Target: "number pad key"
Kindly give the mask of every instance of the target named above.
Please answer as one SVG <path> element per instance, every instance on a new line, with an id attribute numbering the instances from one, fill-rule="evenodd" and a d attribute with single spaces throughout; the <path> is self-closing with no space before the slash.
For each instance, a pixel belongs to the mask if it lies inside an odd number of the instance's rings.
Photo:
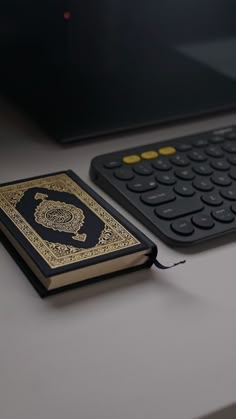
<path id="1" fill-rule="evenodd" d="M 147 205 L 154 206 L 155 206 L 170 202 L 175 200 L 176 198 L 175 194 L 172 191 L 168 190 L 158 190 L 156 191 L 148 192 L 141 195 L 141 201 Z"/>
<path id="2" fill-rule="evenodd" d="M 178 220 L 174 222 L 171 225 L 172 230 L 177 234 L 183 236 L 191 236 L 194 232 L 194 228 L 192 224 L 188 221 L 186 220 Z"/>
<path id="3" fill-rule="evenodd" d="M 193 181 L 193 185 L 197 190 L 202 191 L 209 191 L 213 190 L 213 186 L 212 184 L 208 179 L 204 178 L 198 178 Z"/>
<path id="4" fill-rule="evenodd" d="M 201 164 L 203 165 L 198 165 L 193 167 L 193 171 L 197 174 L 204 176 L 208 176 L 212 174 L 213 172 L 212 168 L 207 164 Z"/>
<path id="5" fill-rule="evenodd" d="M 212 213 L 213 218 L 218 221 L 224 223 L 229 223 L 233 221 L 234 221 L 234 217 L 230 210 L 231 209 L 225 208 L 221 208 L 214 210 Z"/>
<path id="6" fill-rule="evenodd" d="M 148 176 L 152 174 L 153 173 L 153 169 L 151 167 L 148 163 L 140 163 L 133 166 L 133 168 L 134 172 L 142 176 Z"/>
<path id="7" fill-rule="evenodd" d="M 201 198 L 204 203 L 211 206 L 218 206 L 222 204 L 223 202 L 222 198 L 217 194 L 219 193 L 211 192 L 213 193 L 203 195 Z"/>
<path id="8" fill-rule="evenodd" d="M 203 204 L 199 201 L 194 199 L 194 198 L 190 198 L 187 200 L 179 199 L 175 201 L 174 202 L 160 207 L 155 209 L 155 212 L 157 216 L 166 220 L 173 220 L 173 219 L 188 215 L 202 210 L 203 208 Z"/>
<path id="9" fill-rule="evenodd" d="M 187 169 L 178 169 L 175 171 L 175 175 L 180 179 L 185 180 L 192 180 L 196 177 L 195 176 L 191 169 L 185 168 Z"/>
<path id="10" fill-rule="evenodd" d="M 154 180 L 150 180 L 148 181 L 144 179 L 145 180 L 135 180 L 133 181 L 128 183 L 127 186 L 128 189 L 133 192 L 142 193 L 157 188 L 158 185 L 157 184 Z"/>
<path id="11" fill-rule="evenodd" d="M 189 197 L 193 196 L 196 192 L 191 185 L 186 183 L 187 182 L 179 182 L 174 188 L 175 193 L 181 196 L 185 197 Z"/>
<path id="12" fill-rule="evenodd" d="M 156 169 L 162 171 L 167 171 L 171 170 L 172 167 L 168 160 L 169 159 L 163 158 L 159 157 L 161 158 L 156 159 L 156 161 L 152 163 L 152 166 Z"/>
<path id="13" fill-rule="evenodd" d="M 181 154 L 177 154 L 170 159 L 171 163 L 177 166 L 179 166 L 184 167 L 189 165 L 190 163 L 188 159 L 184 156 L 181 155 Z"/>
<path id="14" fill-rule="evenodd" d="M 170 173 L 170 174 L 161 173 L 156 176 L 156 178 L 157 182 L 162 184 L 165 185 L 174 185 L 176 183 L 176 179 L 174 175 Z"/>

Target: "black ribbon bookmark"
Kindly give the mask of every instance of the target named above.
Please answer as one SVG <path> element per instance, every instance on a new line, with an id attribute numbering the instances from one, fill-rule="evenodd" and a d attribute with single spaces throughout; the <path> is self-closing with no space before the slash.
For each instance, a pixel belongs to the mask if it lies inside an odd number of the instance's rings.
<path id="1" fill-rule="evenodd" d="M 173 264 L 169 266 L 165 266 L 160 263 L 157 259 L 153 259 L 153 262 L 156 267 L 163 270 L 169 269 L 177 266 L 181 264 L 187 263 L 186 262 L 186 260 L 183 260 Z"/>

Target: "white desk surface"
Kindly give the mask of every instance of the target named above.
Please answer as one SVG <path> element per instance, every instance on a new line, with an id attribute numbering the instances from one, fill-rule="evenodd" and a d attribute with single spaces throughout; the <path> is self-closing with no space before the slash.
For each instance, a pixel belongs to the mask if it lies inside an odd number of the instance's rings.
<path id="1" fill-rule="evenodd" d="M 42 300 L 0 243 L 0 419 L 190 419 L 199 417 L 236 401 L 236 290 L 235 264 L 236 246 L 235 236 L 185 252 L 170 248 L 153 235 L 122 208 L 94 186 L 97 191 L 140 228 L 158 244 L 160 261 L 170 263 L 186 257 L 187 263 L 169 271 L 152 270 L 122 276 L 112 280 Z M 88 173 L 90 161 L 96 155 L 115 150 L 218 127 L 235 122 L 234 114 L 130 134 L 114 139 L 102 139 L 63 147 L 48 139 L 28 121 L 6 107 L 2 107 L 0 115 L 0 181 L 4 182 L 71 168 L 92 186 Z"/>

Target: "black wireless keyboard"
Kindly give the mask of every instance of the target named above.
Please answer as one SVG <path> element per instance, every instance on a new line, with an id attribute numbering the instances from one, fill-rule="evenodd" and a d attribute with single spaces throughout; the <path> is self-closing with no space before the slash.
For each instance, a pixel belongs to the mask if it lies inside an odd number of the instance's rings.
<path id="1" fill-rule="evenodd" d="M 118 203 L 129 211 L 155 234 L 171 245 L 191 245 L 206 240 L 218 237 L 236 230 L 236 125 L 225 128 L 147 145 L 99 156 L 92 160 L 90 172 L 93 181 L 115 199 Z"/>

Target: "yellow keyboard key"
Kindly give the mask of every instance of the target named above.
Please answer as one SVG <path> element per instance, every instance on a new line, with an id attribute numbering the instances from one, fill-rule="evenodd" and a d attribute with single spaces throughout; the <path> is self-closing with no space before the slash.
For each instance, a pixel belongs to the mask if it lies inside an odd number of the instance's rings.
<path id="1" fill-rule="evenodd" d="M 164 155 L 171 155 L 176 153 L 176 149 L 173 147 L 169 146 L 167 147 L 163 147 L 159 149 L 159 154 Z"/>
<path id="2" fill-rule="evenodd" d="M 149 160 L 154 159 L 158 157 L 158 153 L 155 151 L 152 150 L 144 152 L 141 154 L 141 158 L 145 160 Z"/>
<path id="3" fill-rule="evenodd" d="M 141 160 L 140 156 L 136 155 L 131 155 L 123 157 L 123 163 L 128 164 L 132 164 L 140 162 Z"/>

